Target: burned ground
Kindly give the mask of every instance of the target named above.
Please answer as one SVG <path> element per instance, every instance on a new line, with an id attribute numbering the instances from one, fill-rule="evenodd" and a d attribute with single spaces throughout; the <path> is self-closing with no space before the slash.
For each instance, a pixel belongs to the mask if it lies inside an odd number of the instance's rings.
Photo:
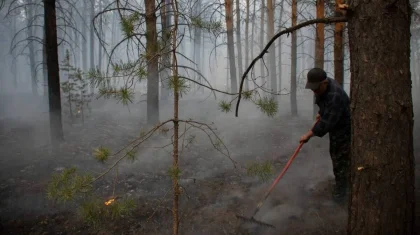
<path id="1" fill-rule="evenodd" d="M 47 200 L 45 190 L 53 172 L 60 172 L 66 167 L 74 166 L 79 170 L 95 174 L 104 171 L 110 164 L 100 164 L 92 156 L 93 149 L 103 145 L 115 151 L 140 134 L 145 116 L 143 103 L 130 105 L 130 109 L 113 105 L 113 101 L 97 104 L 86 124 L 73 126 L 65 125 L 66 141 L 55 152 L 47 146 L 48 124 L 43 115 L 20 119 L 4 120 L 0 136 L 1 172 L 0 214 L 2 234 L 171 234 L 171 180 L 167 173 L 171 163 L 171 156 L 163 150 L 154 148 L 167 142 L 168 137 L 156 136 L 139 151 L 134 162 L 124 161 L 120 167 L 114 194 L 135 199 L 137 207 L 133 215 L 121 220 L 107 221 L 106 225 L 96 228 L 84 224 L 75 214 L 76 205 L 71 204 L 65 205 L 55 204 Z M 216 151 L 211 145 L 205 135 L 197 134 L 196 140 L 182 155 L 180 160 L 182 195 L 180 203 L 181 217 L 181 234 L 336 234 L 344 232 L 347 221 L 347 207 L 333 202 L 330 197 L 333 178 L 331 162 L 329 158 L 327 136 L 322 139 L 314 139 L 303 147 L 290 169 L 276 187 L 259 213 L 257 219 L 275 225 L 277 229 L 266 229 L 246 224 L 241 226 L 236 214 L 249 216 L 274 178 L 265 183 L 254 177 L 247 176 L 241 167 L 235 168 L 230 160 Z M 265 117 L 253 105 L 244 103 L 240 110 L 240 118 L 235 118 L 232 112 L 227 114 L 218 111 L 216 102 L 209 100 L 203 101 L 181 100 L 181 118 L 192 118 L 209 123 L 214 122 L 233 159 L 243 166 L 251 162 L 269 160 L 274 163 L 274 175 L 278 174 L 298 144 L 299 137 L 313 124 L 309 118 L 311 109 L 300 109 L 301 117 L 293 118 L 289 116 L 288 98 L 281 98 L 279 115 L 274 118 Z M 115 177 L 112 173 L 95 185 L 95 193 L 105 200 L 112 195 Z M 170 117 L 172 109 L 164 107 L 160 120 Z M 420 146 L 415 146 L 416 160 L 420 159 Z M 199 110 L 205 106 L 205 112 Z M 417 137 L 415 143 L 420 143 Z M 420 176 L 418 167 L 416 173 Z"/>

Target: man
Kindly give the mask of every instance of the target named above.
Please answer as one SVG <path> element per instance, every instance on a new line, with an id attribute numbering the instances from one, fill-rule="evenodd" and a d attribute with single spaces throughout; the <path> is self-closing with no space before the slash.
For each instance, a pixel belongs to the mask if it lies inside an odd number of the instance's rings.
<path id="1" fill-rule="evenodd" d="M 322 137 L 329 132 L 330 143 L 329 150 L 333 165 L 333 170 L 335 177 L 335 186 L 333 190 L 333 198 L 340 202 L 346 198 L 349 185 L 350 148 L 351 146 L 351 127 L 350 100 L 343 88 L 335 80 L 328 78 L 325 71 L 319 68 L 312 68 L 307 75 L 307 83 L 305 88 L 313 91 L 316 97 L 315 103 L 318 105 L 319 109 L 317 116 L 318 123 L 314 127 L 314 128 L 301 137 L 300 142 L 307 142 L 311 137 L 315 136 Z"/>

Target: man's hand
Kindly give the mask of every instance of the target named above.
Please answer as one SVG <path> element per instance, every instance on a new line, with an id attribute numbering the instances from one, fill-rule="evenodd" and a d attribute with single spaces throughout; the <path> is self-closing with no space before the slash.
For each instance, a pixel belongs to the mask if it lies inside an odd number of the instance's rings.
<path id="1" fill-rule="evenodd" d="M 316 121 L 319 121 L 321 118 L 320 114 L 318 112 L 316 116 Z"/>
<path id="2" fill-rule="evenodd" d="M 309 141 L 309 140 L 313 135 L 312 131 L 310 131 L 312 130 L 308 131 L 305 135 L 301 136 L 300 141 L 300 143 L 305 143 Z"/>

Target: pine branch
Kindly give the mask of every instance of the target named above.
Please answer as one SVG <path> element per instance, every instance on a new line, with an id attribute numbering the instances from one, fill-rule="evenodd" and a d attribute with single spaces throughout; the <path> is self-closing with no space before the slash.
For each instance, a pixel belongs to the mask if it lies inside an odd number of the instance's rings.
<path id="1" fill-rule="evenodd" d="M 330 18 L 323 18 L 311 20 L 301 23 L 295 26 L 291 27 L 279 32 L 274 36 L 271 39 L 266 45 L 265 47 L 259 55 L 255 58 L 253 60 L 246 70 L 242 76 L 239 91 L 239 95 L 236 107 L 235 116 L 238 117 L 239 106 L 241 98 L 241 95 L 245 78 L 246 78 L 249 72 L 260 58 L 261 60 L 265 54 L 269 52 L 267 51 L 277 38 L 278 38 L 282 35 L 291 33 L 301 28 L 314 24 L 321 23 L 328 24 L 340 22 L 345 22 L 348 20 L 347 17 L 332 17 Z"/>

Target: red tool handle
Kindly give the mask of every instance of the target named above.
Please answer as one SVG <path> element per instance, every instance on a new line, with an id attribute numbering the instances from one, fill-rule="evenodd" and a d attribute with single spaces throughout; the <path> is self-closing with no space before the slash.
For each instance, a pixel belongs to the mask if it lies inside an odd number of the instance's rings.
<path id="1" fill-rule="evenodd" d="M 266 193 L 263 200 L 258 204 L 256 209 L 254 213 L 254 215 L 257 213 L 263 204 L 263 203 L 269 195 L 274 188 L 277 183 L 278 183 L 290 166 L 297 154 L 303 146 L 304 142 L 301 142 L 295 151 L 292 156 L 288 161 L 286 165 L 278 176 L 272 184 L 269 189 Z M 317 120 L 311 129 L 320 121 L 318 120 Z"/>
<path id="2" fill-rule="evenodd" d="M 290 166 L 294 159 L 295 158 L 302 147 L 304 143 L 305 142 L 301 142 L 289 160 L 279 175 L 272 184 L 269 189 L 267 193 L 267 195 L 273 190 L 275 186 L 283 176 Z M 314 126 L 318 123 L 319 120 L 317 120 L 311 129 L 312 130 Z"/>
<path id="3" fill-rule="evenodd" d="M 299 145 L 290 159 L 289 159 L 287 163 L 281 172 L 272 184 L 269 189 L 267 193 L 268 194 L 273 190 L 275 186 L 280 180 L 288 169 L 296 156 L 297 156 L 297 154 L 300 150 L 302 147 L 304 143 L 303 142 L 299 144 Z"/>

